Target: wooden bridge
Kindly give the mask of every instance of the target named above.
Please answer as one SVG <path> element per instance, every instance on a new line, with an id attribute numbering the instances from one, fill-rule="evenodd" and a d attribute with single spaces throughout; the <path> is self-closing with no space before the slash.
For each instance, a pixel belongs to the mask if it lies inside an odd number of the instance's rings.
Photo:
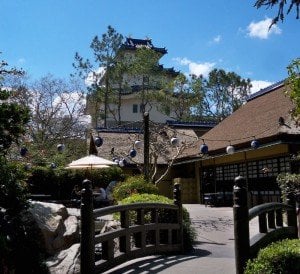
<path id="1" fill-rule="evenodd" d="M 101 273 L 118 265 L 135 258 L 149 255 L 179 252 L 183 251 L 183 244 L 182 209 L 179 185 L 175 185 L 174 192 L 175 204 L 141 203 L 114 206 L 93 210 L 93 201 L 91 185 L 90 181 L 86 180 L 83 186 L 81 209 L 81 273 L 87 274 L 94 273 Z M 288 199 L 288 205 L 276 202 L 259 205 L 249 210 L 247 202 L 247 189 L 243 186 L 244 180 L 241 178 L 237 178 L 233 193 L 234 204 L 233 208 L 236 274 L 242 274 L 248 259 L 255 257 L 259 249 L 274 241 L 285 238 L 297 238 L 297 220 L 295 203 L 293 199 Z M 120 225 L 115 229 L 99 233 L 95 229 L 95 220 L 103 216 L 112 214 L 118 216 Z M 253 218 L 258 218 L 259 228 L 259 233 L 250 240 L 249 233 L 249 223 Z"/>
<path id="2" fill-rule="evenodd" d="M 247 260 L 255 257 L 260 249 L 275 241 L 287 238 L 297 238 L 297 219 L 295 201 L 294 197 L 291 195 L 287 200 L 287 204 L 275 202 L 267 203 L 256 206 L 248 210 L 247 199 L 247 190 L 245 186 L 245 181 L 242 177 L 238 177 L 237 176 L 233 194 L 234 203 L 233 207 L 234 225 L 235 252 L 236 272 L 238 274 L 242 274 L 246 265 Z M 249 222 L 256 217 L 258 218 L 259 229 L 259 233 L 250 239 L 249 234 Z M 286 221 L 286 225 L 284 225 L 283 219 L 285 215 Z"/>
<path id="3" fill-rule="evenodd" d="M 111 268 L 124 262 L 135 258 L 153 254 L 161 254 L 179 252 L 183 250 L 182 235 L 182 207 L 180 200 L 176 200 L 174 205 L 158 203 L 139 203 L 124 205 L 111 206 L 99 209 L 93 210 L 93 201 L 91 185 L 90 181 L 85 180 L 82 193 L 81 214 L 81 273 L 87 274 L 94 273 L 101 273 Z M 103 216 L 117 213 L 121 225 L 117 229 L 98 234 L 95 232 L 95 220 Z M 179 185 L 175 186 L 175 196 L 180 197 L 180 192 Z M 97 248 L 99 251 L 96 257 L 95 254 Z"/>

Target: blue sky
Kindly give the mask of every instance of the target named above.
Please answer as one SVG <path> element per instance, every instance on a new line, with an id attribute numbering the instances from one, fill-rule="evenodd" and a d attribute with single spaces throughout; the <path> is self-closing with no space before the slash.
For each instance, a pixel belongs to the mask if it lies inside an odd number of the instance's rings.
<path id="1" fill-rule="evenodd" d="M 235 72 L 245 78 L 250 78 L 257 89 L 262 88 L 267 84 L 283 80 L 287 75 L 286 67 L 292 59 L 299 57 L 299 49 L 300 39 L 298 27 L 300 23 L 294 12 L 269 32 L 267 30 L 270 20 L 278 10 L 253 8 L 254 0 L 243 1 L 225 0 L 206 1 L 192 0 L 155 0 L 151 1 L 139 0 L 6 0 L 0 0 L 0 48 L 1 54 L 0 58 L 5 60 L 12 66 L 21 67 L 28 72 L 32 80 L 50 73 L 58 77 L 65 78 L 74 71 L 72 64 L 76 51 L 85 57 L 91 57 L 90 42 L 95 35 L 101 35 L 106 32 L 108 24 L 112 26 L 121 34 L 135 38 L 151 38 L 154 45 L 160 47 L 166 47 L 169 53 L 161 59 L 160 63 L 167 67 L 173 67 L 177 70 L 187 73 L 206 74 L 213 68 L 217 68 Z"/>

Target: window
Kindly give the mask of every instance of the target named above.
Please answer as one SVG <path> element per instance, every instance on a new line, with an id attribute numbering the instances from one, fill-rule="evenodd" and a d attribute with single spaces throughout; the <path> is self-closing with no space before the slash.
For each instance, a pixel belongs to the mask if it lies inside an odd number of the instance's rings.
<path id="1" fill-rule="evenodd" d="M 133 104 L 133 113 L 138 113 L 138 105 L 137 104 Z"/>

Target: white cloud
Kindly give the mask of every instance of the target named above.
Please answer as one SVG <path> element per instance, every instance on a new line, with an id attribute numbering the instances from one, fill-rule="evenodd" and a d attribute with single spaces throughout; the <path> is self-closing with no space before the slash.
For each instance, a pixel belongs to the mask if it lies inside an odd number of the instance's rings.
<path id="1" fill-rule="evenodd" d="M 175 58 L 174 60 L 179 63 L 179 64 L 184 66 L 188 66 L 189 70 L 189 74 L 193 74 L 197 76 L 202 75 L 205 77 L 207 77 L 209 73 L 213 68 L 215 65 L 215 63 L 206 62 L 202 63 L 197 63 L 190 60 L 186 58 Z"/>
<path id="2" fill-rule="evenodd" d="M 85 83 L 87 86 L 91 86 L 94 83 L 98 81 L 98 82 L 101 81 L 101 80 L 105 73 L 105 68 L 103 67 L 98 68 L 95 72 L 93 72 L 89 73 L 86 79 L 85 78 Z"/>
<path id="3" fill-rule="evenodd" d="M 272 22 L 272 19 L 268 18 L 265 18 L 267 19 L 257 22 L 252 22 L 248 25 L 247 29 L 248 33 L 247 33 L 249 37 L 254 38 L 264 39 L 268 39 L 271 34 L 281 34 L 282 30 L 276 25 L 272 25 L 271 29 L 269 29 L 270 26 Z"/>
<path id="4" fill-rule="evenodd" d="M 219 43 L 221 40 L 221 35 L 217 35 L 217 36 L 213 38 L 213 42 L 215 43 Z"/>
<path id="5" fill-rule="evenodd" d="M 24 64 L 26 61 L 26 59 L 24 58 L 19 58 L 18 61 L 19 64 Z"/>
<path id="6" fill-rule="evenodd" d="M 266 81 L 260 80 L 253 80 L 252 82 L 251 80 L 252 87 L 250 93 L 252 94 L 256 92 L 273 84 L 273 82 Z"/>

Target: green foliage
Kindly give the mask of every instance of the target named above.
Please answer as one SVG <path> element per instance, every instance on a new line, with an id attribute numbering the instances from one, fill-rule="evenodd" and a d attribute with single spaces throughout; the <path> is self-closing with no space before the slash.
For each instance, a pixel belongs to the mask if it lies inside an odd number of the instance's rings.
<path id="1" fill-rule="evenodd" d="M 278 242 L 273 243 L 267 247 L 259 251 L 257 258 L 248 261 L 245 271 L 245 274 L 295 274 L 300 273 L 300 240 L 298 239 L 290 240 L 286 239 Z"/>
<path id="2" fill-rule="evenodd" d="M 29 120 L 29 109 L 22 105 L 9 101 L 10 96 L 10 92 L 2 89 L 0 84 L 0 98 L 1 102 L 0 107 L 0 153 L 4 155 L 14 142 L 17 142 L 19 137 L 25 132 L 25 125 Z"/>
<path id="3" fill-rule="evenodd" d="M 168 83 L 165 88 L 158 92 L 155 92 L 155 99 L 160 102 L 160 110 L 167 115 L 170 116 L 172 111 L 172 115 L 174 115 L 174 118 L 180 121 L 193 121 L 193 113 L 192 108 L 197 105 L 202 105 L 203 99 L 203 91 L 202 76 L 198 77 L 193 75 L 191 78 L 187 78 L 184 74 L 180 73 L 172 82 Z M 201 111 L 201 115 L 204 113 Z"/>
<path id="4" fill-rule="evenodd" d="M 82 185 L 83 180 L 87 178 L 93 182 L 93 186 L 97 186 L 101 187 L 106 188 L 110 181 L 116 180 L 120 180 L 123 176 L 121 168 L 115 167 L 104 169 L 94 169 L 90 171 L 84 170 L 66 170 L 65 168 L 61 167 L 53 169 L 47 166 L 34 166 L 29 172 L 29 176 L 27 180 L 28 188 L 31 193 L 40 194 L 42 193 L 51 195 L 53 199 L 69 199 L 72 190 L 75 184 Z"/>
<path id="5" fill-rule="evenodd" d="M 296 118 L 299 116 L 300 112 L 300 80 L 299 76 L 300 72 L 300 58 L 297 58 L 293 60 L 292 61 L 287 68 L 289 77 L 288 77 L 286 81 L 288 88 L 286 92 L 294 103 L 295 105 L 293 112 L 294 117 Z"/>
<path id="6" fill-rule="evenodd" d="M 124 204 L 139 203 L 147 203 L 145 202 L 158 203 L 171 204 L 174 202 L 168 198 L 164 196 L 153 194 L 143 193 L 141 194 L 133 194 L 126 198 L 120 201 L 120 204 Z"/>
<path id="7" fill-rule="evenodd" d="M 288 194 L 293 194 L 300 193 L 300 174 L 292 174 L 287 173 L 283 174 L 279 174 L 277 178 L 277 181 L 281 189 L 282 194 L 285 199 Z"/>
<path id="8" fill-rule="evenodd" d="M 143 176 L 134 176 L 127 178 L 125 182 L 120 183 L 115 187 L 113 192 L 113 196 L 116 201 L 120 201 L 133 194 L 141 194 L 145 193 L 152 194 L 158 194 L 158 189 L 154 184 L 146 182 Z"/>
<path id="9" fill-rule="evenodd" d="M 233 72 L 227 72 L 222 69 L 213 69 L 209 74 L 208 79 L 204 80 L 205 96 L 205 105 L 204 103 L 205 111 L 208 116 L 212 116 L 219 119 L 219 120 L 223 119 L 239 108 L 246 100 L 249 94 L 251 86 L 251 82 L 250 79 L 244 79 L 240 76 Z"/>
<path id="10" fill-rule="evenodd" d="M 75 58 L 75 62 L 73 65 L 80 77 L 84 79 L 90 78 L 91 74 L 93 77 L 93 83 L 89 89 L 90 98 L 96 100 L 95 108 L 94 110 L 98 117 L 96 117 L 96 126 L 99 116 L 104 116 L 104 123 L 106 127 L 106 123 L 107 113 L 111 100 L 116 100 L 115 95 L 110 87 L 112 86 L 113 78 L 115 78 L 116 74 L 123 73 L 120 71 L 113 71 L 117 61 L 117 54 L 121 46 L 123 40 L 123 36 L 116 31 L 112 26 L 107 26 L 107 32 L 103 34 L 100 38 L 96 35 L 93 39 L 90 45 L 93 55 L 95 61 L 90 61 L 90 59 L 85 59 L 78 54 L 80 53 L 76 53 Z M 105 88 L 103 88 L 103 83 L 104 82 L 100 81 L 103 75 L 95 72 L 101 67 L 105 69 L 105 75 L 104 79 L 105 83 Z M 104 113 L 99 113 L 99 104 L 104 103 Z"/>
<path id="11" fill-rule="evenodd" d="M 42 262 L 43 254 L 39 245 L 38 238 L 38 230 L 36 224 L 29 218 L 27 218 L 27 210 L 29 206 L 27 199 L 27 193 L 24 181 L 26 180 L 26 175 L 22 166 L 8 163 L 1 156 L 0 161 L 0 186 L 0 252 L 2 261 L 0 263 L 0 273 L 3 269 L 1 268 L 15 269 L 16 273 L 46 273 L 46 267 Z"/>
<path id="12" fill-rule="evenodd" d="M 27 197 L 27 193 L 24 182 L 26 176 L 24 172 L 21 167 L 16 165 L 7 163 L 6 159 L 0 156 L 0 175 L 1 173 L 0 180 L 0 207 L 7 209 L 13 214 L 17 214 L 24 209 L 28 208 Z"/>
<path id="13" fill-rule="evenodd" d="M 143 193 L 141 194 L 134 194 L 120 201 L 120 204 L 143 203 L 154 203 L 173 204 L 173 200 L 161 195 Z M 192 249 L 192 245 L 196 237 L 196 230 L 192 227 L 190 217 L 188 211 L 183 206 L 183 240 L 184 250 L 188 250 Z M 158 213 L 158 218 L 159 222 L 172 222 L 173 217 L 168 210 L 164 210 L 160 209 Z M 136 220 L 136 212 L 130 212 L 129 217 L 130 215 L 130 222 L 133 224 Z M 145 223 L 150 222 L 151 218 L 151 213 L 149 212 L 145 216 Z M 114 219 L 119 219 L 119 215 L 114 215 Z"/>
<path id="14" fill-rule="evenodd" d="M 278 9 L 277 14 L 273 19 L 271 25 L 268 27 L 271 28 L 273 24 L 277 24 L 279 20 L 283 21 L 284 20 L 285 12 L 285 10 L 288 15 L 292 9 L 295 9 L 296 13 L 296 19 L 299 19 L 299 13 L 300 1 L 298 0 L 289 0 L 291 1 L 283 0 L 256 0 L 254 7 L 259 8 L 263 7 L 270 8 L 277 7 Z"/>

